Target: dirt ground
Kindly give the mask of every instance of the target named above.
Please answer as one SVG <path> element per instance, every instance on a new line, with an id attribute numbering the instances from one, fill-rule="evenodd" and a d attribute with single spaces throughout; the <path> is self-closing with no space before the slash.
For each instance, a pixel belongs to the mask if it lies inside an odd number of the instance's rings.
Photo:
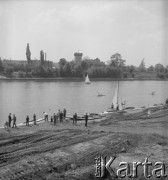
<path id="1" fill-rule="evenodd" d="M 155 162 L 160 161 L 166 164 L 166 170 L 168 175 L 168 169 L 167 165 L 168 159 L 168 108 L 151 108 L 151 114 L 148 118 L 146 111 L 134 114 L 114 114 L 106 118 L 108 119 L 98 122 L 90 122 L 86 128 L 82 122 L 74 126 L 71 121 L 66 121 L 62 124 L 58 124 L 55 126 L 50 122 L 40 123 L 36 126 L 32 125 L 28 127 L 23 126 L 16 129 L 11 128 L 9 132 L 2 129 L 0 131 L 0 180 L 65 180 L 87 180 L 96 179 L 95 174 L 95 157 L 100 156 L 106 157 L 116 156 L 115 164 L 124 161 L 130 162 L 137 161 L 143 162 L 147 157 L 150 161 Z M 145 180 L 140 171 L 137 180 Z M 105 179 L 118 179 L 108 175 Z M 168 179 L 168 177 L 163 179 Z"/>

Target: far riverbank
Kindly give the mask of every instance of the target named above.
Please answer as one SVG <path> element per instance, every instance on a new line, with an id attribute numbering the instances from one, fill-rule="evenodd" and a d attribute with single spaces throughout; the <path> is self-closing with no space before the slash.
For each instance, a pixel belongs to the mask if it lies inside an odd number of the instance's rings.
<path id="1" fill-rule="evenodd" d="M 81 81 L 79 82 L 84 81 L 84 78 L 76 78 L 68 77 L 60 78 L 62 77 L 56 78 L 14 78 L 0 77 L 0 80 L 3 81 L 26 81 L 24 80 L 33 81 L 45 81 L 43 80 L 52 81 Z M 156 78 L 90 78 L 91 81 L 119 81 L 117 80 L 124 81 L 168 81 L 168 78 L 164 79 Z"/>

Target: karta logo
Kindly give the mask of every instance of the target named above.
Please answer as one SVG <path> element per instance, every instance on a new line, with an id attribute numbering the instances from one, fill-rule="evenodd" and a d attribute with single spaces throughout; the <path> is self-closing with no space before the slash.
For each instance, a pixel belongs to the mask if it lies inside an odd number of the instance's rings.
<path id="1" fill-rule="evenodd" d="M 156 162 L 153 164 L 151 164 L 153 163 L 148 161 L 148 158 L 145 158 L 145 160 L 142 164 L 142 162 L 131 162 L 133 163 L 127 162 L 120 162 L 118 165 L 118 167 L 112 167 L 112 164 L 116 158 L 116 157 L 111 156 L 108 162 L 106 157 L 104 158 L 100 156 L 95 158 L 95 163 L 96 167 L 95 176 L 98 178 L 106 177 L 107 173 L 107 171 L 110 175 L 111 176 L 115 178 L 115 177 L 122 178 L 128 177 L 129 178 L 138 178 L 138 167 L 142 167 L 141 168 L 140 170 L 144 171 L 141 173 L 145 178 L 149 178 L 151 177 L 156 178 L 167 177 L 167 176 L 166 172 L 165 174 L 166 168 L 165 164 L 159 161 L 160 162 Z M 150 170 L 151 170 L 149 173 L 149 167 L 151 167 Z"/>
<path id="2" fill-rule="evenodd" d="M 114 171 L 111 167 L 111 165 L 115 159 L 117 157 L 110 157 L 109 161 L 106 162 L 106 156 L 105 158 L 98 156 L 100 157 L 95 158 L 95 162 L 96 166 L 95 176 L 98 178 L 105 177 L 107 172 L 105 171 L 108 171 L 112 177 L 117 177 L 117 176 Z"/>

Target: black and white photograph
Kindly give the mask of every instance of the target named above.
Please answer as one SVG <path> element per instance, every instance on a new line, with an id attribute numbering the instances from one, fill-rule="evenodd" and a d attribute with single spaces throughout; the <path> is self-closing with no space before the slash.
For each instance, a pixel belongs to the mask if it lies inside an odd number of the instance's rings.
<path id="1" fill-rule="evenodd" d="M 0 180 L 121 180 L 168 180 L 168 32 L 168 0 L 163 0 L 0 0 Z"/>

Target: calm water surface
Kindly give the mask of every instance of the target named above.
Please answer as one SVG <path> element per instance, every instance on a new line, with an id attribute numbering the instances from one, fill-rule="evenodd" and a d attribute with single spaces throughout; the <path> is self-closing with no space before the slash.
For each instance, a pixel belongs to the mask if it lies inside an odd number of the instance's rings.
<path id="1" fill-rule="evenodd" d="M 15 114 L 17 118 L 17 123 L 24 122 L 27 114 L 32 118 L 33 114 L 36 113 L 38 119 L 39 118 L 43 117 L 43 113 L 45 110 L 48 114 L 57 113 L 59 109 L 63 109 L 63 107 L 66 107 L 68 115 L 71 115 L 75 112 L 80 115 L 86 112 L 91 112 L 98 113 L 108 109 L 112 101 L 117 83 L 117 81 L 96 81 L 88 85 L 83 82 L 51 81 L 0 81 L 0 126 L 2 126 L 7 119 L 7 117 L 10 112 Z M 164 103 L 166 98 L 168 97 L 168 81 L 121 81 L 120 84 L 120 95 L 121 101 L 126 101 L 126 106 L 134 106 L 138 107 L 151 105 L 160 103 Z M 102 97 L 97 97 L 97 90 L 101 93 L 107 95 Z M 153 91 L 155 91 L 155 95 L 149 94 Z"/>

